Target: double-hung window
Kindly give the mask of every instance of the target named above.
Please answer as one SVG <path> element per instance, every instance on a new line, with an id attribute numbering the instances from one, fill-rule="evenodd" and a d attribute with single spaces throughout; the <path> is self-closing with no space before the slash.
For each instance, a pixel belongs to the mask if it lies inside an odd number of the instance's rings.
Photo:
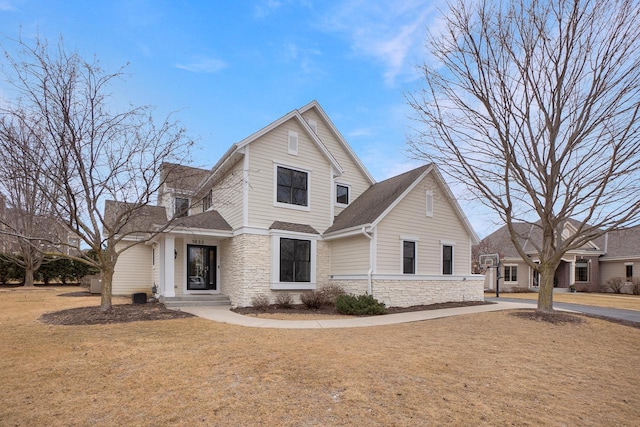
<path id="1" fill-rule="evenodd" d="M 626 265 L 625 263 L 625 268 L 626 276 L 625 274 L 626 280 L 628 282 L 632 281 L 633 275 L 633 264 L 631 263 L 627 263 Z"/>
<path id="2" fill-rule="evenodd" d="M 449 245 L 442 245 L 442 275 L 453 275 L 453 246 Z"/>
<path id="3" fill-rule="evenodd" d="M 504 268 L 504 281 L 507 282 L 517 282 L 517 266 L 511 265 L 506 265 Z"/>
<path id="4" fill-rule="evenodd" d="M 303 240 L 284 238 L 280 238 L 280 282 L 311 282 L 311 242 L 308 240 Z"/>
<path id="5" fill-rule="evenodd" d="M 301 171 L 279 166 L 277 168 L 277 192 L 276 199 L 278 203 L 290 204 L 300 206 L 308 206 L 308 173 Z"/>
<path id="6" fill-rule="evenodd" d="M 575 264 L 575 282 L 589 282 L 588 260 L 577 260 Z"/>
<path id="7" fill-rule="evenodd" d="M 416 274 L 416 241 L 403 241 L 403 274 Z"/>

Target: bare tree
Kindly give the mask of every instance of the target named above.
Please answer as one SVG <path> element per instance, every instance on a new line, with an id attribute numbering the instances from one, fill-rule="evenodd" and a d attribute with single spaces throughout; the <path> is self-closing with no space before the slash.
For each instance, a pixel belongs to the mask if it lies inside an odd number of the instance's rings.
<path id="1" fill-rule="evenodd" d="M 415 155 L 435 162 L 454 179 L 464 183 L 506 223 L 513 243 L 524 261 L 541 276 L 538 312 L 551 312 L 554 273 L 564 253 L 577 248 L 613 229 L 638 222 L 640 209 L 640 147 L 638 110 L 640 105 L 640 4 L 631 0 L 516 0 L 511 2 L 469 1 L 460 0 L 449 8 L 443 22 L 444 33 L 431 35 L 429 44 L 434 61 L 421 67 L 425 84 L 422 90 L 407 97 L 420 124 L 409 144 Z M 526 255 L 514 225 L 519 222 L 530 223 L 541 238 L 538 247 L 539 265 Z M 577 233 L 564 237 L 561 232 L 569 218 L 578 220 Z"/>
<path id="2" fill-rule="evenodd" d="M 180 126 L 168 118 L 158 124 L 153 121 L 150 107 L 129 107 L 117 113 L 107 91 L 112 83 L 123 76 L 122 69 L 112 74 L 102 70 L 97 61 L 87 62 L 76 53 L 66 51 L 61 40 L 54 49 L 38 39 L 31 45 L 18 39 L 19 54 L 14 56 L 4 53 L 10 65 L 5 72 L 8 82 L 18 95 L 1 113 L 26 129 L 43 129 L 39 144 L 43 155 L 24 170 L 35 181 L 35 173 L 43 173 L 54 183 L 55 191 L 47 192 L 55 217 L 80 238 L 97 256 L 93 258 L 82 255 L 78 246 L 71 257 L 100 269 L 103 283 L 101 307 L 104 311 L 111 307 L 113 274 L 119 255 L 132 246 L 149 240 L 166 226 L 166 216 L 149 216 L 149 212 L 158 213 L 151 205 L 161 184 L 160 167 L 164 161 L 184 162 L 191 145 Z"/>
<path id="3" fill-rule="evenodd" d="M 4 243 L 3 258 L 18 265 L 24 269 L 24 286 L 34 286 L 34 272 L 40 267 L 48 251 L 59 250 L 67 241 L 68 232 L 54 218 L 48 195 L 54 193 L 55 188 L 40 168 L 32 169 L 32 164 L 42 157 L 42 147 L 38 145 L 37 129 L 28 129 L 4 116 L 0 121 L 0 192 L 3 196 L 3 214 L 0 218 L 0 235 Z"/>

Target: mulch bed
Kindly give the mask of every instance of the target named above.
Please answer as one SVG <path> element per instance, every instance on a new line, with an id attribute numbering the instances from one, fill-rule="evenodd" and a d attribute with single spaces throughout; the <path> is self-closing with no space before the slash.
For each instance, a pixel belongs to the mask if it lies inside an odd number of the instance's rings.
<path id="1" fill-rule="evenodd" d="M 85 307 L 70 309 L 44 314 L 39 319 L 44 323 L 58 325 L 90 325 L 107 324 L 124 323 L 140 321 L 165 320 L 194 317 L 194 315 L 185 312 L 167 309 L 165 306 L 159 303 L 149 303 L 145 304 L 125 304 L 113 305 L 112 308 L 106 311 L 101 311 L 100 306 Z"/>
<path id="2" fill-rule="evenodd" d="M 529 320 L 551 323 L 555 325 L 574 324 L 581 324 L 585 321 L 582 317 L 561 312 L 545 313 L 538 312 L 534 310 L 528 310 L 526 311 L 520 311 L 509 313 L 513 316 Z"/>
<path id="3" fill-rule="evenodd" d="M 324 306 L 319 309 L 308 309 L 302 304 L 295 304 L 288 308 L 283 308 L 276 305 L 271 305 L 265 308 L 245 307 L 237 307 L 230 310 L 240 314 L 261 314 L 265 313 L 274 314 L 278 313 L 291 314 L 316 314 L 337 315 L 341 314 L 336 311 L 335 306 Z M 493 302 L 472 301 L 468 302 L 453 302 L 425 305 L 419 305 L 408 307 L 390 307 L 386 309 L 386 314 L 430 310 L 481 305 L 495 304 Z"/>

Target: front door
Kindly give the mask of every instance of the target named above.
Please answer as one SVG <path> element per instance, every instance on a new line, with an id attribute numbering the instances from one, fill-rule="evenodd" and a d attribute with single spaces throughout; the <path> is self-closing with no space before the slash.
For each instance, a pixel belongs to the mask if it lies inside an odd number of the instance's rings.
<path id="1" fill-rule="evenodd" d="M 217 290 L 216 275 L 217 270 L 216 267 L 216 246 L 191 245 L 187 245 L 187 290 Z"/>

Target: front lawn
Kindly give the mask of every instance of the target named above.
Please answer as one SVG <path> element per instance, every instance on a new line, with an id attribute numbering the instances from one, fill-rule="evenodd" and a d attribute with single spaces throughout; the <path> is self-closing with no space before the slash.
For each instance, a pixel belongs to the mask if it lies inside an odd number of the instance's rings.
<path id="1" fill-rule="evenodd" d="M 408 425 L 634 425 L 640 417 L 640 329 L 591 318 L 578 323 L 542 323 L 500 311 L 382 327 L 304 330 L 261 329 L 222 324 L 194 317 L 179 319 L 82 326 L 47 325 L 37 320 L 44 312 L 99 304 L 99 297 L 73 298 L 57 296 L 70 290 L 0 290 L 0 425 L 134 425 L 138 426 L 179 425 L 289 425 L 293 426 L 362 425 L 375 426 Z"/>

